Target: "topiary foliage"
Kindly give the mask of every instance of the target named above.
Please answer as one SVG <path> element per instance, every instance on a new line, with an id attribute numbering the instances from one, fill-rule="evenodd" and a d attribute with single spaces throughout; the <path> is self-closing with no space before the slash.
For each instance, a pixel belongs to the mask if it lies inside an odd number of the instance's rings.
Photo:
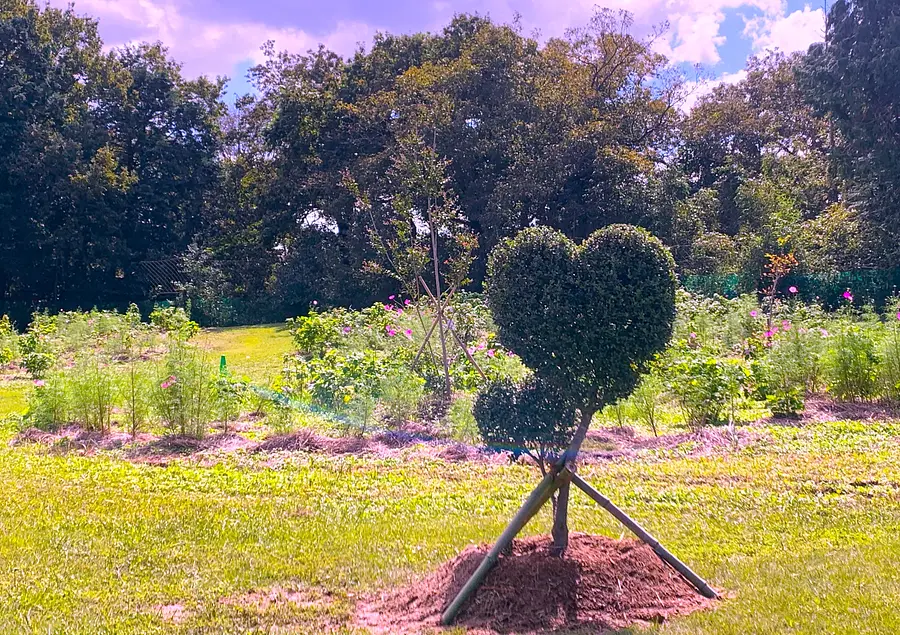
<path id="1" fill-rule="evenodd" d="M 568 443 L 571 438 L 575 424 L 575 410 L 559 390 L 534 377 L 520 384 L 505 380 L 494 383 L 479 394 L 472 410 L 481 435 L 488 445 L 516 452 L 523 451 L 530 456 L 543 468 L 548 460 L 552 460 Z"/>
<path id="2" fill-rule="evenodd" d="M 487 299 L 497 325 L 500 342 L 520 355 L 524 363 L 546 382 L 555 385 L 585 414 L 626 396 L 635 388 L 643 367 L 669 342 L 675 314 L 675 281 L 673 257 L 660 241 L 642 229 L 626 225 L 612 225 L 595 232 L 579 246 L 554 229 L 544 227 L 527 229 L 493 249 L 488 266 Z"/>

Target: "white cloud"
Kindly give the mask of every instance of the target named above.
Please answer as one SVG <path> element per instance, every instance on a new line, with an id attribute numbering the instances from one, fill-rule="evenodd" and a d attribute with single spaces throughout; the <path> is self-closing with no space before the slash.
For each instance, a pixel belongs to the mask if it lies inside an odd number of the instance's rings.
<path id="1" fill-rule="evenodd" d="M 687 112 L 691 110 L 701 98 L 713 92 L 715 88 L 721 85 L 734 84 L 744 80 L 747 76 L 747 71 L 742 69 L 734 73 L 727 73 L 714 80 L 687 82 L 685 86 L 687 96 L 681 106 L 682 111 Z"/>
<path id="2" fill-rule="evenodd" d="M 358 22 L 340 22 L 330 33 L 312 34 L 298 28 L 280 28 L 257 22 L 219 22 L 186 16 L 172 0 L 75 0 L 75 12 L 89 15 L 100 20 L 101 33 L 107 45 L 114 46 L 143 41 L 162 41 L 175 59 L 182 63 L 187 76 L 229 74 L 235 65 L 248 59 L 258 63 L 263 59 L 260 48 L 267 40 L 274 40 L 276 49 L 301 52 L 317 47 L 319 43 L 344 55 L 352 54 L 359 44 L 370 40 L 376 30 L 368 25 Z M 69 0 L 50 0 L 51 4 L 63 8 L 68 5 Z"/>
<path id="3" fill-rule="evenodd" d="M 772 50 L 777 49 L 785 53 L 792 53 L 798 51 L 806 51 L 810 44 L 824 40 L 825 16 L 822 8 L 813 9 L 807 4 L 804 9 L 772 19 L 761 17 L 746 21 L 744 34 L 752 39 L 754 51 Z"/>

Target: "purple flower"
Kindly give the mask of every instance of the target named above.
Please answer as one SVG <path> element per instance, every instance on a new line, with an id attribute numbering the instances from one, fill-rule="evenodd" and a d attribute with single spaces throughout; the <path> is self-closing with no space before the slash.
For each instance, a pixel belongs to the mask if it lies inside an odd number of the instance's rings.
<path id="1" fill-rule="evenodd" d="M 507 351 L 507 356 L 510 357 L 514 356 L 514 352 L 512 351 Z"/>
<path id="2" fill-rule="evenodd" d="M 350 333 L 352 329 L 351 328 L 350 326 L 345 326 L 343 329 L 343 333 L 348 334 Z"/>
<path id="3" fill-rule="evenodd" d="M 45 386 L 45 381 L 40 379 L 38 379 L 34 380 L 34 386 L 38 387 L 42 387 Z"/>
<path id="4" fill-rule="evenodd" d="M 850 302 L 854 301 L 853 300 L 853 296 L 850 290 L 848 288 L 843 294 L 843 298 L 844 298 Z"/>
<path id="5" fill-rule="evenodd" d="M 788 290 L 791 294 L 795 294 L 798 293 L 798 290 L 796 286 L 790 286 Z"/>
<path id="6" fill-rule="evenodd" d="M 900 311 L 898 311 L 897 315 L 897 319 L 900 320 Z"/>
<path id="7" fill-rule="evenodd" d="M 750 315 L 752 318 L 756 318 L 758 314 L 758 311 L 754 309 L 750 311 Z"/>

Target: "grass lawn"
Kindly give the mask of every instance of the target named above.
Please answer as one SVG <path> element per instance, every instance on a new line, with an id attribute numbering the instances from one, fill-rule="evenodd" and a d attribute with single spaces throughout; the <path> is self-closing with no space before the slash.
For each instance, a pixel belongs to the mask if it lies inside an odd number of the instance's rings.
<path id="1" fill-rule="evenodd" d="M 105 455 L 64 454 L 34 445 L 8 447 L 0 446 L 0 633 L 321 633 L 326 626 L 345 625 L 356 594 L 402 582 L 439 564 L 469 543 L 493 540 L 539 477 L 534 469 L 519 465 L 491 465 L 422 459 L 338 458 L 300 454 L 281 459 L 235 455 L 207 468 L 175 461 L 166 466 L 139 465 Z M 900 424 L 837 422 L 795 427 L 768 427 L 762 440 L 733 453 L 690 458 L 674 452 L 583 467 L 582 474 L 660 538 L 667 547 L 729 596 L 716 610 L 692 615 L 650 630 L 670 634 L 823 633 L 900 633 L 900 462 Z M 224 329 L 209 335 L 210 348 L 259 370 L 288 347 L 287 341 L 270 342 L 266 329 L 277 338 L 288 337 L 271 326 L 252 329 Z M 608 515 L 576 491 L 570 518 L 571 529 L 619 537 L 624 532 Z M 293 588 L 314 600 L 308 603 L 259 605 L 236 601 L 251 590 L 277 586 Z M 0 410 L 17 409 L 22 390 L 0 386 Z M 549 516 L 545 510 L 526 530 L 531 533 L 549 532 Z"/>
<path id="2" fill-rule="evenodd" d="M 225 355 L 228 367 L 235 372 L 249 376 L 255 382 L 267 382 L 281 369 L 283 355 L 294 350 L 292 338 L 285 323 L 246 327 L 236 327 L 204 329 L 194 340 L 216 356 Z"/>

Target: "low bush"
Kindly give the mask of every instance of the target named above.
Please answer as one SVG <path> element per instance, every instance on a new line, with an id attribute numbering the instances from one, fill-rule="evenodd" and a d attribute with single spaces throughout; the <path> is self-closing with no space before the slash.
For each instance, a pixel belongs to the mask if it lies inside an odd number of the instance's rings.
<path id="1" fill-rule="evenodd" d="M 208 425 L 213 418 L 215 407 L 217 372 L 203 352 L 183 342 L 177 341 L 172 344 L 164 361 L 158 366 L 154 389 L 154 409 L 161 422 L 173 433 L 198 438 L 202 438 L 206 433 Z"/>
<path id="2" fill-rule="evenodd" d="M 96 353 L 88 352 L 79 356 L 74 367 L 69 374 L 68 381 L 71 403 L 71 413 L 74 420 L 88 430 L 104 432 L 110 430 L 112 413 L 116 398 L 116 379 L 115 374 L 108 361 Z"/>

